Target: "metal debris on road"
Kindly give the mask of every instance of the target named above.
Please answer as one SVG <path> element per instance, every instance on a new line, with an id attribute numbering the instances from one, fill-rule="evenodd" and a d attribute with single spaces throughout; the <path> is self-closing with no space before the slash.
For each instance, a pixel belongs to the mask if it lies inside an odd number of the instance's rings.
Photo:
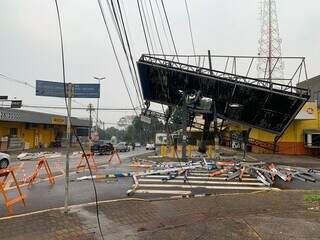
<path id="1" fill-rule="evenodd" d="M 148 163 L 153 168 L 140 172 L 133 172 L 132 175 L 134 182 L 133 188 L 127 191 L 127 195 L 131 195 L 135 193 L 151 194 L 155 193 L 172 194 L 183 192 L 181 189 L 189 188 L 191 189 L 200 188 L 204 189 L 235 190 L 264 190 L 273 189 L 276 178 L 290 183 L 293 179 L 304 181 L 315 182 L 320 180 L 320 171 L 312 169 L 285 166 L 272 163 L 258 162 L 253 162 L 227 161 L 223 162 L 219 161 L 213 161 L 207 162 L 204 158 L 200 161 L 155 163 L 146 161 L 140 161 L 141 165 Z M 177 190 L 167 190 L 168 188 Z"/>
<path id="2" fill-rule="evenodd" d="M 37 152 L 31 153 L 26 152 L 19 154 L 17 157 L 17 159 L 21 161 L 30 160 L 35 160 L 39 158 L 40 157 L 52 158 L 57 158 L 62 156 L 62 154 L 58 152 Z"/>

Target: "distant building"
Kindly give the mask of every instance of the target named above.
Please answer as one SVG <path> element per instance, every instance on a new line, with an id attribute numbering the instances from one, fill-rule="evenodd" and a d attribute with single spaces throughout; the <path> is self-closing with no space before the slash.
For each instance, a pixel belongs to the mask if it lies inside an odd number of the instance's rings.
<path id="1" fill-rule="evenodd" d="M 297 84 L 297 87 L 308 89 L 309 89 L 311 96 L 310 101 L 317 101 L 319 105 L 320 101 L 320 75 L 317 76 L 312 78 L 311 78 L 307 80 L 301 82 Z"/>
<path id="2" fill-rule="evenodd" d="M 66 143 L 66 126 L 67 120 L 66 116 L 45 113 L 13 109 L 8 109 L 0 108 L 0 151 L 20 150 L 38 148 L 44 148 L 52 146 L 58 147 Z M 89 122 L 90 121 L 77 118 L 72 118 L 72 124 L 79 136 L 88 136 Z"/>

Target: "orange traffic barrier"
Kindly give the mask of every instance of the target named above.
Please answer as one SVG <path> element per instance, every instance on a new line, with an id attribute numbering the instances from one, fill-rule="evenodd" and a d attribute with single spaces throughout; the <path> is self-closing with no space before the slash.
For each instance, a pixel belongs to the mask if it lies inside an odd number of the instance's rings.
<path id="1" fill-rule="evenodd" d="M 213 177 L 216 176 L 221 175 L 228 172 L 230 169 L 231 168 L 224 168 L 226 169 L 218 170 L 217 170 L 213 172 L 208 175 L 209 177 Z"/>
<path id="2" fill-rule="evenodd" d="M 40 170 L 44 167 L 50 184 L 54 184 L 55 183 L 55 179 L 53 175 L 52 174 L 50 167 L 46 158 L 44 157 L 40 157 L 37 163 L 36 169 L 35 170 L 33 174 L 27 179 L 28 187 L 31 187 L 34 182 L 39 175 Z"/>
<path id="3" fill-rule="evenodd" d="M 8 169 L 4 169 L 0 170 L 0 191 L 2 194 L 4 198 L 4 205 L 6 206 L 9 215 L 12 215 L 13 213 L 12 205 L 16 204 L 14 203 L 22 202 L 26 207 L 25 200 L 25 195 L 22 193 L 16 178 L 14 173 L 14 169 L 12 168 L 6 168 Z M 16 186 L 19 196 L 11 199 L 8 198 L 8 196 L 7 192 L 5 188 L 6 182 L 10 174 L 11 174 L 12 177 Z"/>
<path id="4" fill-rule="evenodd" d="M 81 168 L 84 171 L 88 164 L 90 165 L 90 168 L 90 169 L 95 170 L 97 170 L 97 165 L 94 158 L 94 153 L 92 152 L 87 152 L 82 154 L 81 159 L 77 167 L 76 168 L 78 173 Z M 90 160 L 93 163 L 91 164 L 90 164 Z M 86 157 L 88 161 L 88 163 L 87 164 Z"/>
<path id="5" fill-rule="evenodd" d="M 118 158 L 120 165 L 122 162 L 120 158 L 117 150 L 113 150 L 111 155 L 108 161 L 106 162 L 110 165 L 113 158 L 115 156 Z"/>

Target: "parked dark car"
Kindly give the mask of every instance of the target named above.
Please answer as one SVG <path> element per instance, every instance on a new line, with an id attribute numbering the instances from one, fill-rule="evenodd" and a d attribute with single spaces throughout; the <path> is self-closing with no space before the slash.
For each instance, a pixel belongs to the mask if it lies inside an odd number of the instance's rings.
<path id="1" fill-rule="evenodd" d="M 91 147 L 91 151 L 98 154 L 103 155 L 110 154 L 114 149 L 114 148 L 111 142 L 106 140 L 100 140 L 98 141 L 93 143 L 93 145 Z"/>

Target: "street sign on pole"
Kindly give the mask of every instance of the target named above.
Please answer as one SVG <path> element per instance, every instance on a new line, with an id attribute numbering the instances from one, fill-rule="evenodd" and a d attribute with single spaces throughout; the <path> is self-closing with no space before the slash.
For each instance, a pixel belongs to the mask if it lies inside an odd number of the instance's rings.
<path id="1" fill-rule="evenodd" d="M 65 97 L 65 88 L 63 83 L 61 82 L 55 82 L 49 81 L 37 80 L 36 83 L 36 96 L 40 96 L 57 97 Z"/>
<path id="2" fill-rule="evenodd" d="M 69 83 L 65 84 L 61 82 L 53 82 L 49 81 L 37 80 L 36 83 L 36 96 L 60 97 L 67 98 L 67 110 L 68 114 L 67 123 L 67 142 L 68 140 L 66 157 L 65 176 L 65 195 L 64 210 L 67 214 L 68 211 L 69 193 L 69 162 L 70 158 L 71 136 L 71 110 L 72 112 L 71 102 L 72 98 L 100 98 L 100 84 L 75 84 Z"/>
<path id="3" fill-rule="evenodd" d="M 53 82 L 49 81 L 37 80 L 36 83 L 36 96 L 40 96 L 59 97 L 65 97 L 65 92 L 64 92 L 67 87 L 65 88 L 63 83 L 59 82 Z M 71 93 L 71 97 L 74 98 L 100 98 L 100 84 L 71 84 L 72 88 Z"/>
<path id="4" fill-rule="evenodd" d="M 100 98 L 100 84 L 73 84 L 73 98 Z"/>

